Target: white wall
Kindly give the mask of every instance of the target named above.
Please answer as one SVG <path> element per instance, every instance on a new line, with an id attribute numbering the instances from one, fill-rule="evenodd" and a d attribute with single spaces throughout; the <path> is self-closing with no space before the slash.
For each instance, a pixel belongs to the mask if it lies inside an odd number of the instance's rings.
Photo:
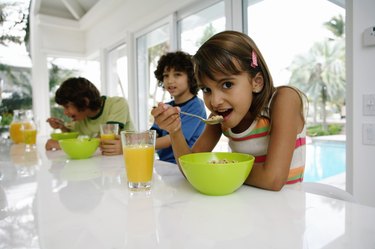
<path id="1" fill-rule="evenodd" d="M 137 32 L 138 30 L 148 26 L 165 17 L 172 14 L 176 10 L 181 9 L 190 4 L 200 0 L 181 0 L 177 1 L 163 0 L 139 0 L 135 1 L 125 1 L 114 10 L 112 10 L 110 15 L 108 15 L 98 23 L 87 31 L 86 36 L 86 45 L 87 53 L 95 52 L 98 48 L 110 46 L 114 43 L 116 43 L 125 37 L 127 32 Z"/>
<path id="2" fill-rule="evenodd" d="M 348 97 L 347 97 L 349 109 L 347 115 L 347 169 L 347 181 L 349 189 L 360 203 L 368 205 L 375 206 L 375 146 L 367 145 L 363 145 L 362 140 L 362 124 L 369 123 L 375 124 L 375 116 L 363 116 L 363 94 L 375 93 L 375 46 L 367 47 L 363 46 L 362 36 L 365 29 L 371 26 L 375 26 L 375 0 L 362 0 L 360 1 L 347 1 L 347 45 L 347 71 Z M 352 177 L 349 176 L 352 171 Z"/>

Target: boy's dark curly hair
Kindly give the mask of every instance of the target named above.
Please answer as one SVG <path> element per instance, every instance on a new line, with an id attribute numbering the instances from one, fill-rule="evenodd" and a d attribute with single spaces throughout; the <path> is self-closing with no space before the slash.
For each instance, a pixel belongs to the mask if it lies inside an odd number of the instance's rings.
<path id="1" fill-rule="evenodd" d="M 55 94 L 55 102 L 60 105 L 65 105 L 71 102 L 79 111 L 83 111 L 87 109 L 93 110 L 97 110 L 101 108 L 101 98 L 100 93 L 93 83 L 86 79 L 82 77 L 72 77 L 64 81 L 58 89 Z"/>
<path id="2" fill-rule="evenodd" d="M 197 82 L 195 78 L 194 71 L 194 67 L 192 61 L 192 56 L 185 52 L 179 51 L 174 52 L 170 52 L 164 55 L 159 59 L 157 67 L 154 73 L 155 76 L 158 81 L 158 86 L 164 87 L 163 82 L 163 73 L 165 68 L 169 69 L 173 69 L 177 71 L 184 72 L 187 74 L 188 78 L 189 90 L 193 95 L 197 95 L 199 90 Z"/>

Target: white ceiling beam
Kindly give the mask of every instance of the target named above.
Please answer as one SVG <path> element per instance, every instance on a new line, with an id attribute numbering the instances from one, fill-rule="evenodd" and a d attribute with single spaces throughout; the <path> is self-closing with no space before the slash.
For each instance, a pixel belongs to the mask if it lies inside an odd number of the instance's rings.
<path id="1" fill-rule="evenodd" d="M 85 11 L 79 3 L 78 1 L 74 0 L 61 0 L 65 6 L 70 12 L 76 20 L 79 20 L 85 13 Z"/>
<path id="2" fill-rule="evenodd" d="M 32 1 L 31 2 L 31 8 L 30 10 L 31 14 L 36 15 L 39 13 L 41 5 L 41 0 L 34 0 Z"/>
<path id="3" fill-rule="evenodd" d="M 71 19 L 67 19 L 63 18 L 55 17 L 47 15 L 40 14 L 36 16 L 36 21 L 38 25 L 45 26 L 55 27 L 57 28 L 75 30 L 80 30 L 80 26 L 79 22 Z"/>

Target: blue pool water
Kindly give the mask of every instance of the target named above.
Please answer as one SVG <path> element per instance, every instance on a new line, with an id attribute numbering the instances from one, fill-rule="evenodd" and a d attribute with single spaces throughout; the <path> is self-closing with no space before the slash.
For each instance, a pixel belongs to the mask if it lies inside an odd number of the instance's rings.
<path id="1" fill-rule="evenodd" d="M 312 182 L 316 182 L 332 176 L 340 174 L 346 172 L 346 149 L 345 142 L 325 141 L 315 141 L 310 144 L 307 144 L 306 151 L 306 163 L 304 177 L 304 181 Z"/>

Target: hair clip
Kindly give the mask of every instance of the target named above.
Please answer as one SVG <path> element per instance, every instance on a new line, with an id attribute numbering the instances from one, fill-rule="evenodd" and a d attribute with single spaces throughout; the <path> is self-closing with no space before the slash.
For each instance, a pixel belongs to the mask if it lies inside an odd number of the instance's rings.
<path id="1" fill-rule="evenodd" d="M 253 50 L 252 51 L 252 59 L 251 66 L 252 68 L 256 68 L 258 65 L 256 52 Z"/>

